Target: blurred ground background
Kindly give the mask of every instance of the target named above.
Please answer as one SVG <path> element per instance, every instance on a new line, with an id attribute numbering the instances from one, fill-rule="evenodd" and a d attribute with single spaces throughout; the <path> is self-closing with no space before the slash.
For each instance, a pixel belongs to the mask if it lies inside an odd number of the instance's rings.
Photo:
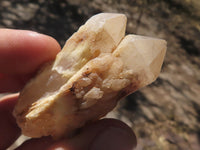
<path id="1" fill-rule="evenodd" d="M 162 72 L 156 82 L 148 86 L 129 96 L 119 104 L 115 110 L 108 115 L 119 119 L 125 122 L 132 127 L 136 134 L 138 139 L 138 143 L 137 150 L 200 150 L 200 0 L 51 0 L 47 1 L 43 0 L 0 0 L 0 28 L 11 28 L 32 30 L 53 36 L 63 46 L 65 42 L 88 18 L 97 13 L 104 12 L 111 12 L 124 13 L 128 18 L 127 33 L 131 33 L 144 35 L 166 39 L 168 43 L 168 48 Z"/>

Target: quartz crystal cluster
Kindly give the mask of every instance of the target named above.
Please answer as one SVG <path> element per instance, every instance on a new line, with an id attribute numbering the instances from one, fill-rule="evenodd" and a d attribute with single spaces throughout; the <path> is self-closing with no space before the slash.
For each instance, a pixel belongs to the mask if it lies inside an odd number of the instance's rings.
<path id="1" fill-rule="evenodd" d="M 152 83 L 158 76 L 161 69 L 166 50 L 166 42 L 165 40 L 135 35 L 129 35 L 125 36 L 126 22 L 126 16 L 122 14 L 102 13 L 92 17 L 75 33 L 67 40 L 65 45 L 61 52 L 57 55 L 55 61 L 43 67 L 36 77 L 27 84 L 20 94 L 18 102 L 14 110 L 14 115 L 23 134 L 32 137 L 38 137 L 50 135 L 57 138 L 70 134 L 78 128 L 82 127 L 86 123 L 97 120 L 105 115 L 114 108 L 119 100 L 124 97 L 140 88 Z"/>

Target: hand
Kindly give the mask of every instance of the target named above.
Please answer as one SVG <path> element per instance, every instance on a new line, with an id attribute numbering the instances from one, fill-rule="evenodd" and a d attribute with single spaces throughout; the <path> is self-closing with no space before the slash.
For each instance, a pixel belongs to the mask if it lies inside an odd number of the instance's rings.
<path id="1" fill-rule="evenodd" d="M 16 92 L 20 91 L 28 80 L 33 77 L 36 72 L 40 67 L 43 64 L 54 59 L 56 55 L 61 49 L 57 41 L 51 37 L 34 32 L 30 31 L 17 30 L 5 29 L 0 29 L 0 93 L 5 92 Z M 136 143 L 136 138 L 134 134 L 130 128 L 126 125 L 120 121 L 113 119 L 103 119 L 82 128 L 78 134 L 69 139 L 65 138 L 58 141 L 54 141 L 51 137 L 44 137 L 36 139 L 31 139 L 25 142 L 16 149 L 19 150 L 30 150 L 34 149 L 41 150 L 52 150 L 56 149 L 69 150 L 89 150 L 87 149 L 96 150 L 131 150 L 135 147 Z M 13 94 L 4 97 L 0 99 L 0 150 L 5 149 L 8 147 L 20 136 L 21 132 L 16 123 L 12 113 L 14 107 L 18 98 L 18 94 Z"/>

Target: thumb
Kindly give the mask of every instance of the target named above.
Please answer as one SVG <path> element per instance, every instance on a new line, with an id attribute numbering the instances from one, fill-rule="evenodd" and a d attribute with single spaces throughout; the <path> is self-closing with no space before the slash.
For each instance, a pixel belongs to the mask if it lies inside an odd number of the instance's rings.
<path id="1" fill-rule="evenodd" d="M 59 141 L 54 141 L 48 137 L 40 139 L 32 139 L 27 141 L 20 146 L 17 150 L 35 149 L 40 150 L 133 150 L 134 147 L 135 149 L 136 143 L 136 139 L 135 135 L 130 127 L 129 127 L 124 123 L 118 120 L 114 119 L 103 119 L 101 120 L 86 126 L 82 129 L 81 130 L 79 134 L 69 139 L 66 138 Z"/>
<path id="2" fill-rule="evenodd" d="M 131 128 L 129 127 L 124 123 L 118 120 L 114 119 L 103 119 L 95 123 L 89 125 L 82 129 L 81 134 L 80 134 L 73 138 L 69 140 L 65 139 L 59 142 L 54 144 L 53 146 L 48 149 L 50 150 L 55 150 L 61 148 L 59 149 L 66 150 L 133 150 L 133 149 L 136 145 L 136 137 Z"/>

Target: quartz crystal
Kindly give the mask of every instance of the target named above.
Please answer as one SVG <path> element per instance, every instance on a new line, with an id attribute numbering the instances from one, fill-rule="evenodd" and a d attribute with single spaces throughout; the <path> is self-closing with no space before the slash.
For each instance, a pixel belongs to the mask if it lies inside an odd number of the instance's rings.
<path id="1" fill-rule="evenodd" d="M 115 107 L 117 103 L 120 99 L 149 84 L 157 78 L 160 72 L 166 50 L 166 41 L 159 39 L 135 35 L 129 35 L 125 36 L 126 20 L 126 16 L 122 14 L 102 13 L 92 17 L 72 35 L 66 43 L 63 49 L 52 63 L 46 65 L 38 72 L 37 76 L 30 81 L 25 87 L 20 94 L 18 102 L 14 110 L 14 115 L 20 128 L 22 129 L 22 133 L 31 137 L 38 137 L 51 135 L 55 138 L 69 135 L 88 122 L 94 121 L 104 116 Z"/>

